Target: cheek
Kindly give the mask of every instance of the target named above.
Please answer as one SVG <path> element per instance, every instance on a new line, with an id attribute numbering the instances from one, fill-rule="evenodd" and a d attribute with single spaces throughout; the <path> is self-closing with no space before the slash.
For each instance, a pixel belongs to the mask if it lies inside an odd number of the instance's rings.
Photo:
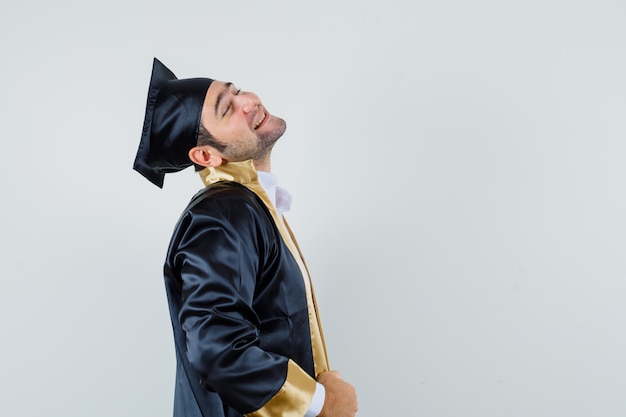
<path id="1" fill-rule="evenodd" d="M 244 115 L 239 112 L 234 113 L 231 117 L 216 126 L 214 131 L 209 130 L 216 138 L 217 140 L 227 144 L 231 144 L 238 141 L 248 139 L 255 136 L 255 132 L 250 129 L 247 121 Z"/>
<path id="2" fill-rule="evenodd" d="M 222 142 L 228 146 L 240 146 L 252 140 L 256 137 L 254 133 L 249 129 L 247 125 L 236 125 L 232 124 L 219 130 L 219 134 L 216 134 L 216 137 Z"/>
<path id="3" fill-rule="evenodd" d="M 231 124 L 231 129 L 230 131 L 232 136 L 236 139 L 240 138 L 244 138 L 254 136 L 255 132 L 249 128 L 246 120 L 242 118 L 235 123 Z"/>

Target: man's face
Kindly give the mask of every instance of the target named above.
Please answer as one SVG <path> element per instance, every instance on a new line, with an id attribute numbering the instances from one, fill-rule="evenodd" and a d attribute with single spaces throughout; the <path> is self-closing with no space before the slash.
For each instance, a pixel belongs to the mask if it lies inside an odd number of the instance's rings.
<path id="1" fill-rule="evenodd" d="M 232 83 L 226 83 L 219 81 L 213 81 L 206 94 L 201 116 L 201 123 L 217 142 L 222 144 L 226 147 L 219 152 L 224 159 L 231 161 L 241 161 L 249 159 L 258 160 L 266 158 L 277 140 L 281 137 L 287 127 L 285 121 L 272 115 L 266 110 L 258 96 L 253 93 L 238 90 Z"/>

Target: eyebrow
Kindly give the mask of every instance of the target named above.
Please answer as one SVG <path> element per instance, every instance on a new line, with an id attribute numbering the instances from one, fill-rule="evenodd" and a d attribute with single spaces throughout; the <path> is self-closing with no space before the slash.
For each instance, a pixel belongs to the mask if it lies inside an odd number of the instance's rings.
<path id="1" fill-rule="evenodd" d="M 218 95 L 216 100 L 215 109 L 215 114 L 216 118 L 218 114 L 218 109 L 220 105 L 220 103 L 225 95 L 230 89 L 230 87 L 234 84 L 231 82 L 227 82 L 222 90 Z"/>

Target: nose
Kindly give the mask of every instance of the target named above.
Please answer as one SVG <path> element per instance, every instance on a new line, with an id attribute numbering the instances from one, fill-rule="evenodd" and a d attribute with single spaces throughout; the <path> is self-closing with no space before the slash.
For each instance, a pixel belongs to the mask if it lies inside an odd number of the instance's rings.
<path id="1" fill-rule="evenodd" d="M 240 104 L 244 113 L 248 113 L 252 111 L 262 103 L 259 98 L 256 94 L 249 92 L 242 92 L 236 97 L 240 100 Z"/>

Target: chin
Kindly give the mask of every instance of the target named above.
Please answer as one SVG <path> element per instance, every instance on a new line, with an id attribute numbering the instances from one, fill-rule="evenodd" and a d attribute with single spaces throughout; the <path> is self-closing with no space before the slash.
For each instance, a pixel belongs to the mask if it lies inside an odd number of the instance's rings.
<path id="1" fill-rule="evenodd" d="M 266 130 L 259 134 L 259 138 L 262 142 L 269 143 L 275 143 L 284 133 L 286 129 L 286 122 L 282 119 L 277 117 L 273 117 L 272 124 L 271 126 L 266 126 Z"/>
<path id="2" fill-rule="evenodd" d="M 285 120 L 280 118 L 277 118 L 278 124 L 279 124 L 278 128 L 280 131 L 280 136 L 282 136 L 286 130 L 287 125 L 286 124 Z"/>

